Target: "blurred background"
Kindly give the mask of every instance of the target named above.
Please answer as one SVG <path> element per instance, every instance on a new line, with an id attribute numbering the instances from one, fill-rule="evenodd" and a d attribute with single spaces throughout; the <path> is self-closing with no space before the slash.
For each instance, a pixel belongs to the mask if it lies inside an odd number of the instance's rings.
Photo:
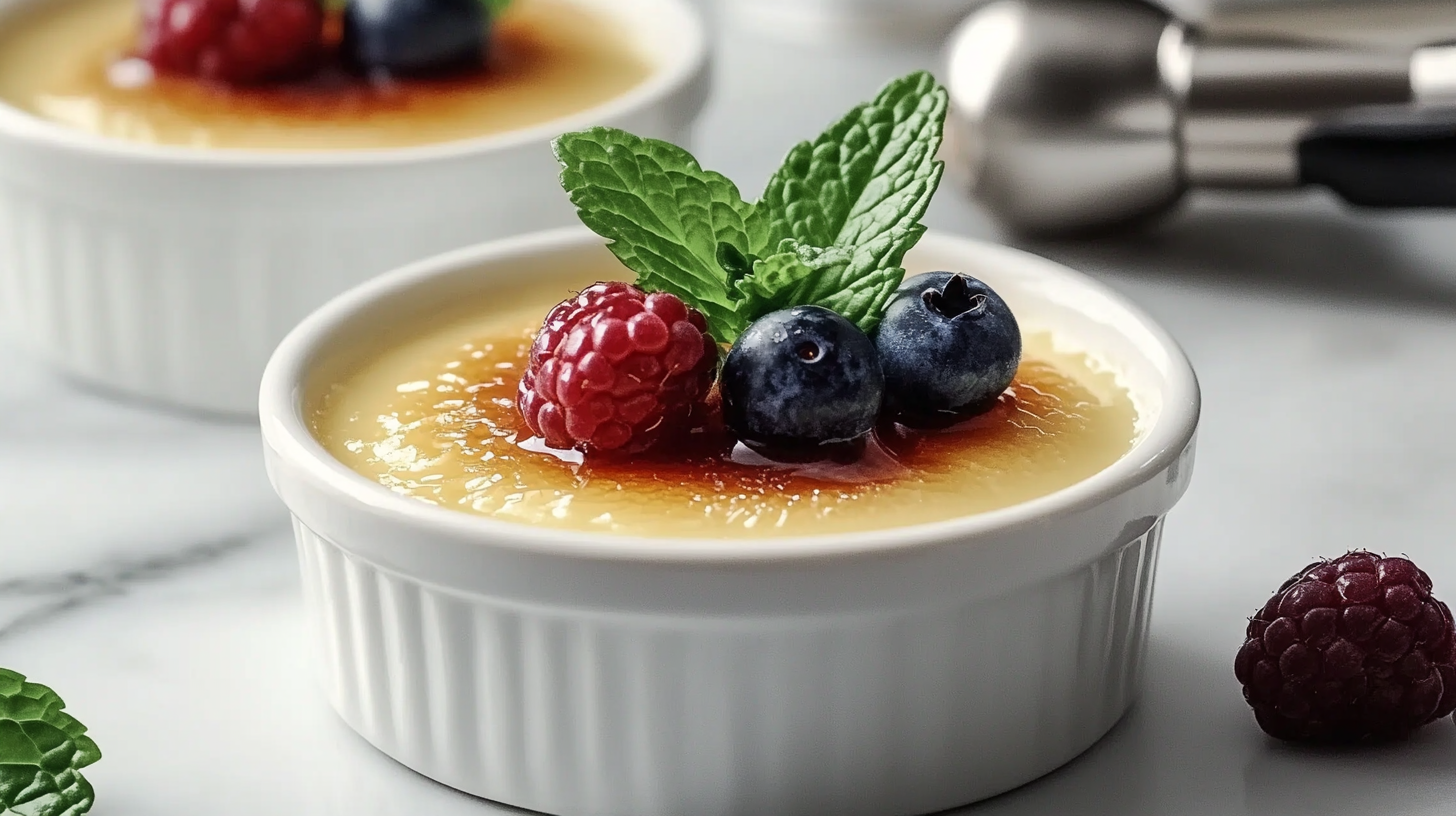
<path id="1" fill-rule="evenodd" d="M 1357 212 L 1319 191 L 1249 195 L 1197 194 L 1172 216 L 1136 233 L 1086 242 L 1011 242 L 1093 274 L 1134 299 L 1168 327 L 1188 351 L 1204 387 L 1205 409 L 1194 487 L 1168 522 L 1153 618 L 1146 696 L 1127 720 L 1083 758 L 1038 783 L 965 811 L 979 815 L 1449 814 L 1456 795 L 1456 727 L 1445 721 L 1401 745 L 1360 752 L 1299 751 L 1274 745 L 1255 728 L 1231 671 L 1246 619 L 1288 575 L 1315 557 L 1361 547 L 1413 556 L 1435 578 L 1437 594 L 1456 596 L 1456 243 L 1456 216 L 1438 212 Z M 161 412 L 92 394 L 6 344 L 0 347 L 0 661 L 55 685 L 92 729 L 108 758 L 87 773 L 103 796 L 97 814 L 436 814 L 507 812 L 436 786 L 377 755 L 334 718 L 312 686 L 301 632 L 295 561 L 285 512 L 265 482 L 256 427 Z M 970 3 L 936 0 L 922 21 L 915 2 L 886 0 L 889 15 L 795 14 L 791 0 L 699 0 L 719 46 L 715 94 L 695 133 L 700 160 L 756 193 L 790 146 L 867 97 L 888 78 L 919 67 L 939 71 L 948 24 Z M 947 183 L 926 218 L 932 228 L 999 241 L 1008 240 L 967 197 Z M 1210 3 L 1180 0 L 1169 7 L 1196 22 Z"/>

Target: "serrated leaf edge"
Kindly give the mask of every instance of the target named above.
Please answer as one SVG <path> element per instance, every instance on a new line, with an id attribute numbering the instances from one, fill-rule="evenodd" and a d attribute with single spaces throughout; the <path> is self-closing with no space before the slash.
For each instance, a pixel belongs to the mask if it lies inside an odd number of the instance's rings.
<path id="1" fill-rule="evenodd" d="M 25 787 L 15 791 L 11 785 L 0 785 L 0 813 L 9 813 L 21 806 L 27 806 L 26 813 L 36 816 L 78 816 L 90 810 L 94 802 L 94 789 L 79 771 L 101 759 L 100 749 L 86 733 L 86 727 L 63 709 L 65 701 L 49 687 L 27 681 L 23 675 L 8 669 L 0 669 L 0 684 L 9 691 L 0 691 L 0 725 L 8 724 L 32 747 L 35 759 L 0 756 L 0 779 L 6 777 L 28 779 Z M 29 702 L 21 717 L 12 703 L 18 700 Z M 37 738 L 52 746 L 47 750 Z"/>

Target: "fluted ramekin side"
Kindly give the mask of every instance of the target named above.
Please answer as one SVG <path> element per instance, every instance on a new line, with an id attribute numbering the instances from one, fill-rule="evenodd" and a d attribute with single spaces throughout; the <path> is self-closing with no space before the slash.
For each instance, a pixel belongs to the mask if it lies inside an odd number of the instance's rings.
<path id="1" fill-rule="evenodd" d="M 1095 743 L 1123 714 L 1138 694 L 1162 519 L 1127 543 L 1073 572 L 985 598 L 927 597 L 919 608 L 813 617 L 617 614 L 515 603 L 442 589 L 373 565 L 295 523 L 303 576 L 326 694 L 343 719 L 377 747 L 418 772 L 478 796 L 560 816 L 619 814 L 678 816 L 685 813 L 880 816 L 933 812 L 1000 793 L 1052 770 Z"/>

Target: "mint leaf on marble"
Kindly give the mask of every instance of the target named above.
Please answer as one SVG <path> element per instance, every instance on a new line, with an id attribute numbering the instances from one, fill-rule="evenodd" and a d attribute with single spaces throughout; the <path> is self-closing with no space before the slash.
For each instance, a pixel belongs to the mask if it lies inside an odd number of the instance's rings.
<path id="1" fill-rule="evenodd" d="M 79 771 L 102 758 L 99 749 L 86 733 L 86 727 L 63 710 L 65 705 L 59 696 L 46 686 L 30 682 L 16 672 L 0 669 L 0 816 L 78 816 L 90 810 L 94 802 L 94 790 Z"/>

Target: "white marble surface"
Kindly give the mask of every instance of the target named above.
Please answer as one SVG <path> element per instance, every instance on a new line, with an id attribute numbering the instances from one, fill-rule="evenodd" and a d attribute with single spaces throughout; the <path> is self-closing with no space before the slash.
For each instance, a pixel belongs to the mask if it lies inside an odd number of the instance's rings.
<path id="1" fill-rule="evenodd" d="M 1411 554 L 1456 600 L 1456 423 L 1456 218 L 1356 217 L 1313 195 L 1246 203 L 1206 200 L 1148 236 L 1098 245 L 1035 247 L 1102 276 L 1165 321 L 1186 346 L 1205 386 L 1206 410 L 1194 488 L 1170 519 L 1156 598 L 1146 696 L 1104 743 L 1045 780 L 966 811 L 981 816 L 1076 813 L 1115 816 L 1450 814 L 1456 801 L 1456 725 L 1443 720 L 1405 744 L 1376 750 L 1318 751 L 1280 747 L 1261 736 L 1244 706 L 1230 668 L 1246 618 L 1281 580 L 1313 556 L 1360 547 Z M 206 422 L 111 402 L 59 379 L 40 363 L 0 344 L 0 662 L 58 688 L 107 755 L 87 773 L 98 791 L 98 816 L 461 816 L 509 811 L 450 792 L 389 762 L 340 725 L 315 687 L 303 641 L 295 562 L 285 516 L 263 478 L 256 428 Z M 926 44 L 809 50 L 755 38 L 727 26 L 718 95 L 699 133 L 704 161 L 756 188 L 794 138 L 813 131 L 892 74 L 934 62 Z M 948 189 L 928 218 L 936 228 L 991 235 L 983 219 Z"/>

